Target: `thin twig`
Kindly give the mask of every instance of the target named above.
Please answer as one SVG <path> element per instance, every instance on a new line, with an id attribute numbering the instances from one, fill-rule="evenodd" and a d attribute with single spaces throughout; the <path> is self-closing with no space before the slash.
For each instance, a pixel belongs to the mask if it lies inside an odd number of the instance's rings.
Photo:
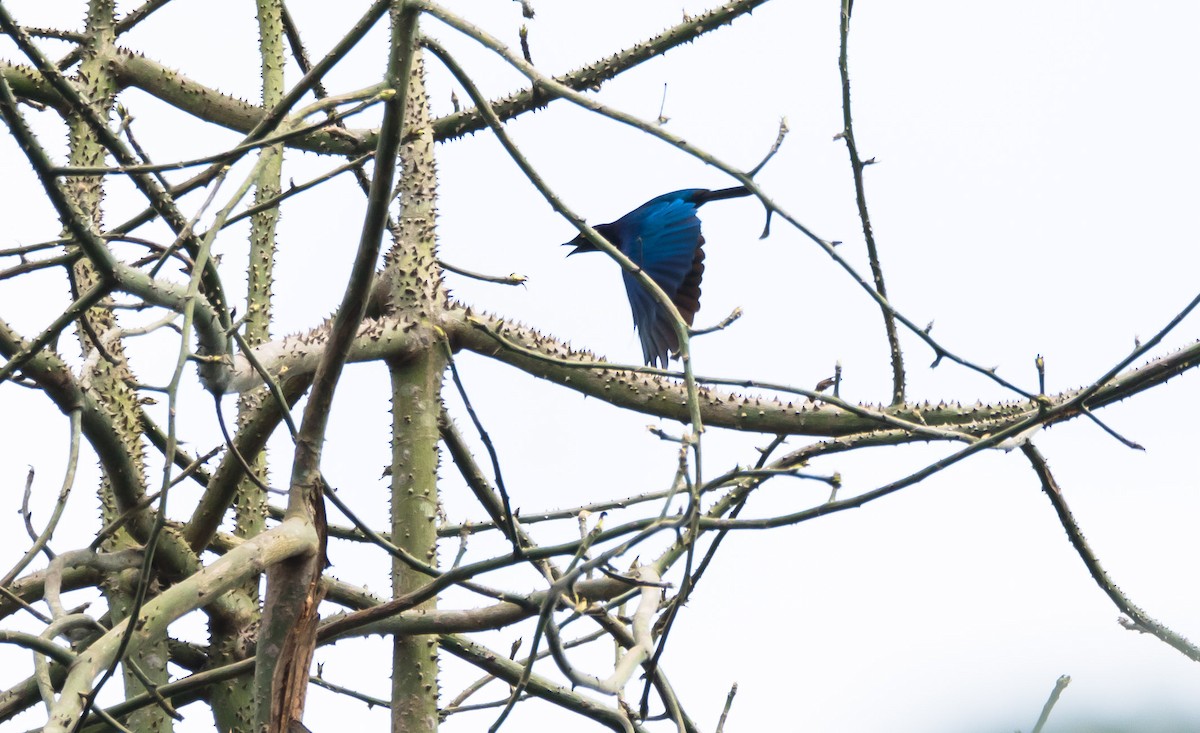
<path id="1" fill-rule="evenodd" d="M 49 560 L 53 561 L 56 556 L 47 546 L 63 513 L 67 499 L 74 484 L 80 450 L 82 423 L 80 410 L 73 410 L 70 414 L 70 428 L 69 449 L 66 472 L 50 519 L 41 533 L 33 536 L 34 542 L 13 568 L 0 579 L 0 586 L 8 586 L 40 552 L 44 550 Z M 29 523 L 27 505 L 34 474 L 32 467 L 29 472 L 23 509 L 26 515 L 28 528 L 32 533 L 32 527 Z"/>
<path id="2" fill-rule="evenodd" d="M 726 699 L 722 712 L 715 730 L 716 733 L 723 733 L 724 727 L 734 699 L 737 693 L 738 687 L 736 682 L 732 684 Z"/>
<path id="3" fill-rule="evenodd" d="M 492 467 L 497 492 L 500 497 L 502 509 L 502 520 L 507 526 L 505 533 L 512 543 L 514 555 L 521 556 L 522 548 L 516 527 L 508 492 L 505 486 L 497 452 L 489 434 L 483 425 L 467 393 L 456 366 L 453 356 L 453 352 L 448 343 L 443 341 L 447 358 L 447 363 L 453 381 L 471 420 L 488 454 Z"/>
<path id="4" fill-rule="evenodd" d="M 1175 632 L 1151 617 L 1137 605 L 1111 580 L 1087 542 L 1042 454 L 1031 442 L 1021 447 L 1041 483 L 1043 491 L 1049 499 L 1072 545 L 1097 585 L 1132 622 L 1124 625 L 1132 630 L 1151 634 L 1182 653 L 1193 661 L 1200 661 L 1200 648 L 1181 635 Z"/>
<path id="5" fill-rule="evenodd" d="M 869 263 L 876 291 L 882 299 L 879 304 L 883 319 L 890 352 L 893 375 L 892 396 L 891 405 L 903 404 L 905 397 L 905 373 L 902 353 L 897 332 L 894 310 L 885 304 L 887 296 L 883 272 L 867 207 L 863 174 L 864 167 L 875 160 L 864 163 L 859 156 L 854 134 L 851 110 L 851 92 L 848 68 L 848 41 L 853 4 L 853 0 L 843 0 L 840 17 L 840 50 L 838 63 L 841 80 L 842 93 L 843 129 L 839 136 L 846 142 L 854 181 L 857 207 L 866 244 Z"/>
<path id="6" fill-rule="evenodd" d="M 345 696 L 365 703 L 369 708 L 377 706 L 386 709 L 391 709 L 391 704 L 389 700 L 372 696 L 347 687 L 330 682 L 323 677 L 323 671 L 319 671 L 318 675 L 308 677 L 310 683 Z"/>
<path id="7" fill-rule="evenodd" d="M 495 276 L 479 273 L 456 266 L 439 259 L 438 264 L 443 269 L 465 277 L 485 282 L 507 285 L 521 285 L 526 284 L 528 277 L 514 273 L 506 276 Z"/>
<path id="8" fill-rule="evenodd" d="M 1031 733 L 1041 733 L 1050 714 L 1062 693 L 1069 684 L 1071 680 L 1070 676 L 1066 675 L 1062 675 L 1057 680 L 1055 686 L 1047 700 L 1035 725 L 1031 730 Z"/>

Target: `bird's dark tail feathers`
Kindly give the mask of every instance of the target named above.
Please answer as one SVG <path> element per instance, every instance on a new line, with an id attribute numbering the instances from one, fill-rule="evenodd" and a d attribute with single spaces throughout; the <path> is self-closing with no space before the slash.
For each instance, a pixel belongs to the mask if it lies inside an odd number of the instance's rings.
<path id="1" fill-rule="evenodd" d="M 712 191 L 705 191 L 697 195 L 695 199 L 696 206 L 700 206 L 711 201 L 748 196 L 752 193 L 744 186 L 735 187 Z"/>

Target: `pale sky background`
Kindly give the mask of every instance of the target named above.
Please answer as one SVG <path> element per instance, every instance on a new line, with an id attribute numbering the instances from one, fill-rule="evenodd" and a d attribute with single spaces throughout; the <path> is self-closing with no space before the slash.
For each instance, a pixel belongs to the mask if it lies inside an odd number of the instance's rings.
<path id="1" fill-rule="evenodd" d="M 1196 294 L 1197 142 L 1200 5 L 1178 2 L 860 2 L 855 7 L 850 59 L 857 140 L 867 169 L 867 195 L 893 304 L 949 348 L 1034 391 L 1034 356 L 1045 355 L 1049 393 L 1088 383 L 1164 325 Z M 1029 731 L 1059 675 L 1073 677 L 1047 729 L 1200 729 L 1200 667 L 1152 637 L 1128 632 L 1069 545 L 1023 456 L 991 451 L 868 507 L 788 528 L 732 535 L 675 626 L 663 668 L 702 729 L 713 730 L 731 682 L 740 685 L 727 731 Z M 666 83 L 667 129 L 733 164 L 749 168 L 762 157 L 784 116 L 792 132 L 759 179 L 770 195 L 867 273 L 841 125 L 837 2 L 776 2 L 623 75 L 596 98 L 648 120 L 657 116 Z M 779 218 L 763 242 L 761 206 L 738 199 L 703 208 L 707 261 L 700 325 L 711 325 L 740 305 L 746 314 L 734 327 L 694 342 L 696 372 L 812 386 L 841 362 L 847 399 L 886 403 L 891 377 L 878 309 L 834 263 Z M 1135 453 L 1080 419 L 1037 436 L 1086 535 L 1115 582 L 1153 617 L 1200 641 L 1195 410 L 1200 391 L 1191 372 L 1100 414 L 1107 424 L 1148 449 Z M 445 260 L 478 271 L 529 276 L 527 287 L 508 288 L 447 276 L 456 297 L 628 363 L 641 355 L 616 266 L 598 256 L 564 259 L 571 226 L 556 216 L 486 132 L 439 147 L 441 252 Z M 459 370 L 499 450 L 512 500 L 526 513 L 666 488 L 675 469 L 676 448 L 644 431 L 651 418 L 614 409 L 481 358 L 462 355 Z M 560 101 L 508 125 L 513 138 L 567 203 L 594 223 L 610 221 L 657 194 L 680 188 L 729 186 L 730 179 L 654 139 Z M 515 1 L 456 2 L 455 10 L 517 49 L 518 26 L 528 22 L 534 62 L 546 73 L 562 73 L 648 37 L 715 2 L 533 0 L 537 18 L 524 22 Z M 363 198 L 347 175 L 324 191 L 285 206 L 281 222 L 276 335 L 310 328 L 339 302 L 361 222 Z M 177 1 L 122 39 L 124 44 L 223 91 L 256 100 L 259 80 L 253 3 Z M 11 509 L 0 516 L 0 564 L 7 568 L 28 545 L 16 509 L 28 465 L 37 467 L 35 524 L 47 517 L 64 466 L 66 420 L 35 393 L 0 385 L 0 477 Z M 346 500 L 367 513 L 384 511 L 387 420 L 385 369 L 372 365 L 348 368 L 335 407 L 324 471 Z M 53 238 L 58 226 L 21 154 L 7 136 L 0 139 L 0 248 Z M 241 136 L 201 125 L 134 90 L 124 96 L 140 140 L 159 162 L 222 150 Z M 904 476 L 957 447 L 917 445 L 822 459 L 811 470 L 843 474 L 845 497 Z M 931 371 L 929 350 L 905 336 L 911 398 L 970 402 L 1012 398 L 992 382 L 947 363 Z M 58 274 L 0 282 L 0 315 L 28 335 L 38 332 L 67 302 Z M 369 656 L 378 638 L 318 649 L 328 679 L 386 696 L 387 655 Z M 456 32 L 429 21 L 422 29 L 447 45 L 491 97 L 521 88 L 524 79 Z M 315 689 L 305 719 L 312 730 L 386 730 L 387 712 Z M 315 59 L 349 27 L 366 3 L 293 2 L 289 3 Z M 93 531 L 95 460 L 85 454 L 68 517 L 52 545 L 59 552 L 87 544 Z M 334 93 L 365 87 L 381 78 L 385 32 L 381 25 L 326 81 Z M 769 438 L 711 430 L 705 437 L 705 476 L 751 462 Z M 827 493 L 820 485 L 792 480 L 762 489 L 743 516 L 769 516 L 820 503 Z M 219 441 L 210 406 L 192 373 L 181 418 L 184 434 L 205 450 Z M 75 28 L 83 16 L 83 3 L 6 2 L 20 23 Z M 164 338 L 139 341 L 130 349 L 146 382 L 165 381 L 177 346 Z M 597 727 L 536 702 L 518 707 L 505 730 Z M 245 228 L 233 228 L 217 242 L 232 295 L 244 290 Z M 385 575 L 335 547 L 333 574 L 385 590 Z M 478 516 L 447 465 L 444 502 L 453 521 Z M 0 648 L 0 686 L 8 687 L 29 671 L 27 651 Z M 302 182 L 336 162 L 291 151 L 284 176 Z M 450 77 L 431 59 L 429 84 L 436 113 L 449 112 Z M 120 180 L 109 190 L 110 224 L 142 206 Z M 451 658 L 440 680 L 448 698 L 477 676 Z M 484 731 L 496 713 L 452 717 L 446 731 Z M 1200 321 L 1193 315 L 1154 354 L 1194 341 Z M 287 477 L 290 449 L 284 438 L 273 444 L 273 477 Z M 64 141 L 50 114 L 30 113 L 48 142 Z M 194 707 L 179 731 L 208 730 L 212 720 Z M 503 651 L 525 628 L 483 637 Z M 190 484 L 171 501 L 186 508 L 198 493 Z M 443 605 L 477 605 L 475 598 L 449 596 Z M 477 699 L 498 699 L 508 688 L 495 685 Z M 183 623 L 179 632 L 202 641 L 202 630 Z"/>

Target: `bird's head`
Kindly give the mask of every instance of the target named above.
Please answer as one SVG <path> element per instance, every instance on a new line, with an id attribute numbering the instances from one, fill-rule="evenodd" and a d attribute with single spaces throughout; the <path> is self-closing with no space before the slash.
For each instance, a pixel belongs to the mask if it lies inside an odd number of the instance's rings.
<path id="1" fill-rule="evenodd" d="M 591 242 L 581 233 L 570 241 L 561 246 L 571 246 L 575 248 L 567 254 L 570 256 L 579 253 L 599 251 L 597 247 Z M 611 224 L 602 224 L 594 227 L 598 233 L 610 242 L 619 247 L 620 245 L 615 237 Z"/>

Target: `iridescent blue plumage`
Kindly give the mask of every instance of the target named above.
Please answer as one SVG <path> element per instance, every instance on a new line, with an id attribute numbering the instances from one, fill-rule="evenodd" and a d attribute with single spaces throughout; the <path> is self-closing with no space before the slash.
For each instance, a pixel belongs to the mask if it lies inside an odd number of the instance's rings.
<path id="1" fill-rule="evenodd" d="M 749 195 L 744 186 L 716 191 L 701 189 L 685 189 L 658 196 L 611 223 L 598 225 L 595 229 L 644 271 L 670 298 L 688 325 L 692 324 L 695 313 L 699 310 L 700 285 L 704 268 L 703 237 L 696 209 L 710 201 Z M 670 315 L 638 281 L 632 273 L 623 271 L 622 275 L 646 364 L 667 366 L 669 354 L 679 348 Z M 567 244 L 576 247 L 570 254 L 597 250 L 580 234 Z"/>

